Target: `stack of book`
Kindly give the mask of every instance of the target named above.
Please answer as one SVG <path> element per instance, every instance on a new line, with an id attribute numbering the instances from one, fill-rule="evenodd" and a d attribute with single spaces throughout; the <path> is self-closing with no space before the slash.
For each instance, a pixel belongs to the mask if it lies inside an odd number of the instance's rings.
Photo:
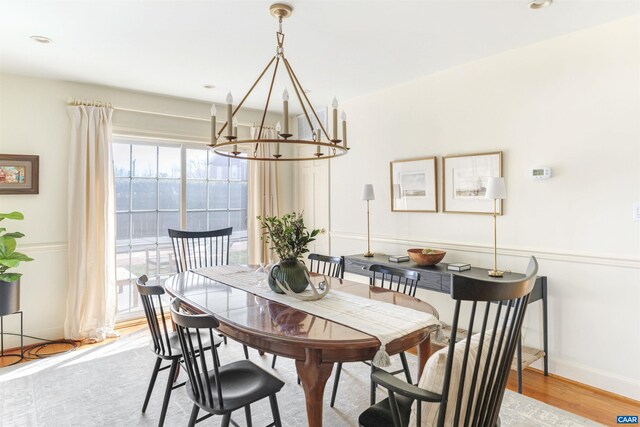
<path id="1" fill-rule="evenodd" d="M 393 255 L 389 256 L 389 262 L 395 262 L 397 263 L 409 261 L 409 256 L 405 255 Z"/>

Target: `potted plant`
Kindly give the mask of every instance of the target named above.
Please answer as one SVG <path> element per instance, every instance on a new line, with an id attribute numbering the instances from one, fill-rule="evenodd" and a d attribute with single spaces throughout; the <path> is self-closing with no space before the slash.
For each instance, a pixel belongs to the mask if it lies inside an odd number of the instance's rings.
<path id="1" fill-rule="evenodd" d="M 20 310 L 20 281 L 21 273 L 7 272 L 7 270 L 17 267 L 22 261 L 32 261 L 32 259 L 26 255 L 15 251 L 16 247 L 16 239 L 24 237 L 24 234 L 19 232 L 5 232 L 7 228 L 0 228 L 0 239 L 0 316 L 11 314 Z M 0 213 L 0 221 L 5 219 L 20 220 L 24 219 L 23 213 L 18 212 L 13 212 L 9 213 Z"/>
<path id="2" fill-rule="evenodd" d="M 303 254 L 308 252 L 307 245 L 314 241 L 316 236 L 320 233 L 320 229 L 308 231 L 304 224 L 302 214 L 293 212 L 279 217 L 274 216 L 268 217 L 257 217 L 263 230 L 262 238 L 268 243 L 272 243 L 270 249 L 275 251 L 280 260 L 270 271 L 268 281 L 270 288 L 277 293 L 284 293 L 276 284 L 276 279 L 282 283 L 286 283 L 292 291 L 299 293 L 305 290 L 309 284 L 308 278 L 308 271 L 305 265 L 301 260 Z"/>

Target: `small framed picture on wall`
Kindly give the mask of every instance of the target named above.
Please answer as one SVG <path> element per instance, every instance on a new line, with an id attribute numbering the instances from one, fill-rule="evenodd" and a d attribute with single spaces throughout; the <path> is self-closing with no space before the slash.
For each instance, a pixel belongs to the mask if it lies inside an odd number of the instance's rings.
<path id="1" fill-rule="evenodd" d="M 454 213 L 493 214 L 493 200 L 485 198 L 487 183 L 490 177 L 502 177 L 502 152 L 500 152 L 447 156 L 443 158 L 442 174 L 443 188 L 443 212 Z M 500 200 L 497 213 L 501 215 L 503 210 L 502 200 Z"/>
<path id="2" fill-rule="evenodd" d="M 39 194 L 39 156 L 33 155 L 16 155 L 0 154 L 0 194 Z"/>
<path id="3" fill-rule="evenodd" d="M 390 167 L 391 210 L 394 212 L 437 212 L 437 166 L 435 157 L 425 157 L 412 159 L 392 161 Z"/>

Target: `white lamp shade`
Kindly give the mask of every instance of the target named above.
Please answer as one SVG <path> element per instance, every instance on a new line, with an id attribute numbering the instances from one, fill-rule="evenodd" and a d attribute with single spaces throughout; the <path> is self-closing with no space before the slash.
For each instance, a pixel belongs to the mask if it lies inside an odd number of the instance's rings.
<path id="1" fill-rule="evenodd" d="M 488 180 L 485 198 L 490 199 L 506 199 L 506 191 L 504 178 L 500 177 L 492 177 Z"/>
<path id="2" fill-rule="evenodd" d="M 372 184 L 365 184 L 363 187 L 362 191 L 361 200 L 375 200 L 375 196 L 373 186 Z"/>

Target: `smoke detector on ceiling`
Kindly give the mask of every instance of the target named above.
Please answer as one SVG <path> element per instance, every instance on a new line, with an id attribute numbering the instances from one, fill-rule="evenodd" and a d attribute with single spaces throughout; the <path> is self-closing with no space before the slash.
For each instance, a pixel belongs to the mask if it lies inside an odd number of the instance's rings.
<path id="1" fill-rule="evenodd" d="M 36 42 L 44 44 L 48 44 L 52 42 L 52 39 L 49 38 L 44 36 L 43 36 L 34 35 L 29 37 Z"/>
<path id="2" fill-rule="evenodd" d="M 542 9 L 547 7 L 553 3 L 553 0 L 534 0 L 529 3 L 529 8 L 535 10 L 537 10 Z"/>

